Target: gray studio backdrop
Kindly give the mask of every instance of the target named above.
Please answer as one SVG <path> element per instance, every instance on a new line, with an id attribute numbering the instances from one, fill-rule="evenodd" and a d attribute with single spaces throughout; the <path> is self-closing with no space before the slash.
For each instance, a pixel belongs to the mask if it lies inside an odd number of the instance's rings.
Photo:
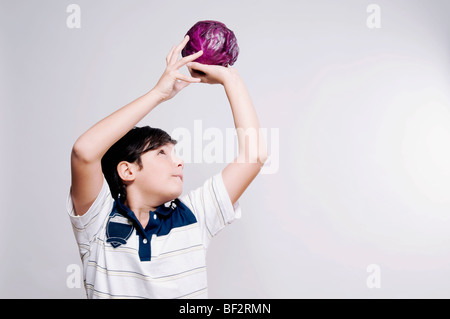
<path id="1" fill-rule="evenodd" d="M 165 68 L 165 58 L 172 45 L 179 43 L 190 26 L 201 19 L 221 20 L 236 33 L 242 51 L 235 66 L 246 81 L 269 141 L 271 161 L 240 200 L 244 217 L 220 233 L 212 243 L 207 257 L 210 298 L 450 298 L 450 110 L 449 77 L 450 1 L 400 0 L 240 1 L 60 0 L 1 0 L 0 5 L 0 63 L 1 149 L 0 298 L 85 298 L 84 288 L 79 280 L 80 259 L 65 207 L 70 185 L 70 150 L 75 139 L 95 122 L 151 89 Z M 185 191 L 192 189 L 225 166 L 217 145 L 227 151 L 233 119 L 222 87 L 192 84 L 174 99 L 160 106 L 141 123 L 184 134 L 183 138 L 196 145 L 185 168 Z"/>

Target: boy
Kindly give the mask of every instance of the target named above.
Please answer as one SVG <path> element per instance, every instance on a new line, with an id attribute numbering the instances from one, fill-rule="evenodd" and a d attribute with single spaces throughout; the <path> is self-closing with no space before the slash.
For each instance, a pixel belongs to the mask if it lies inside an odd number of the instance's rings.
<path id="1" fill-rule="evenodd" d="M 180 44 L 172 48 L 166 59 L 167 67 L 155 87 L 144 95 L 116 111 L 96 124 L 78 138 L 73 147 L 71 157 L 72 184 L 67 206 L 83 264 L 85 286 L 88 298 L 207 298 L 205 255 L 210 238 L 240 215 L 238 199 L 259 172 L 267 156 L 265 144 L 259 133 L 259 125 L 256 113 L 243 81 L 233 68 L 200 64 L 192 61 L 202 55 L 202 50 L 179 60 L 180 52 L 189 40 L 187 35 Z M 182 191 L 184 162 L 173 153 L 175 141 L 164 131 L 148 127 L 138 128 L 133 127 L 159 104 L 170 99 L 190 83 L 223 84 L 230 103 L 238 135 L 239 152 L 237 158 L 226 166 L 221 173 L 207 180 L 203 186 L 180 198 Z M 180 74 L 179 69 L 186 65 L 192 76 Z M 250 130 L 257 134 L 247 134 Z"/>

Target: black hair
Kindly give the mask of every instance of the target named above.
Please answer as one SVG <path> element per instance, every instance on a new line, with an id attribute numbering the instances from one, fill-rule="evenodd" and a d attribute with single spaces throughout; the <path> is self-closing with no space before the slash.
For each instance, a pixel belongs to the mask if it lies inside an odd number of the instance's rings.
<path id="1" fill-rule="evenodd" d="M 178 142 L 172 139 L 168 133 L 161 129 L 146 126 L 142 127 L 135 127 L 109 148 L 102 158 L 101 163 L 103 173 L 108 184 L 113 198 L 117 200 L 120 194 L 121 200 L 125 201 L 127 195 L 125 186 L 117 171 L 117 166 L 121 161 L 125 161 L 138 164 L 139 168 L 142 168 L 141 155 L 151 150 L 156 149 L 169 143 L 175 144 Z"/>

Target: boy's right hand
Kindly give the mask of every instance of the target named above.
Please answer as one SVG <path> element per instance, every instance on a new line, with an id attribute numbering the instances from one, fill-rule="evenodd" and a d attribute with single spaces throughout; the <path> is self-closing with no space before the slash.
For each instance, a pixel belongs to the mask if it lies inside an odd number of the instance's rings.
<path id="1" fill-rule="evenodd" d="M 186 35 L 183 41 L 178 46 L 174 46 L 166 57 L 167 66 L 163 74 L 153 89 L 153 91 L 159 95 L 161 101 L 166 101 L 170 99 L 191 83 L 198 83 L 202 80 L 180 73 L 179 69 L 188 63 L 193 61 L 203 54 L 203 51 L 199 51 L 193 54 L 180 59 L 178 59 L 182 50 L 189 40 L 189 36 Z"/>

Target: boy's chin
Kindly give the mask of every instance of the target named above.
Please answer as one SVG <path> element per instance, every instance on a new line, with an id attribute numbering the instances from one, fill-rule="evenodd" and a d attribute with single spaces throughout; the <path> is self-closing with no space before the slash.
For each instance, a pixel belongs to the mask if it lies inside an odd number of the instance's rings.
<path id="1" fill-rule="evenodd" d="M 181 196 L 183 189 L 183 187 L 181 186 L 176 189 L 172 190 L 168 195 L 168 200 L 166 201 L 169 201 L 174 200 L 180 196 Z"/>
<path id="2" fill-rule="evenodd" d="M 175 199 L 181 196 L 182 192 L 182 187 L 180 191 L 179 189 L 178 193 L 177 191 L 173 199 Z"/>

